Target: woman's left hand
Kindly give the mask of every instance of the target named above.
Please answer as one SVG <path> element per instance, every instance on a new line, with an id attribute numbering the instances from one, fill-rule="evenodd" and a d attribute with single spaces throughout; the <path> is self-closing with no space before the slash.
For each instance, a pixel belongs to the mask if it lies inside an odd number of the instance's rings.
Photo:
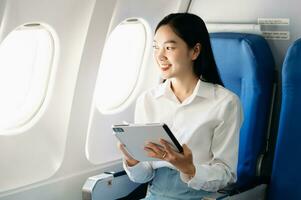
<path id="1" fill-rule="evenodd" d="M 179 153 L 174 150 L 166 140 L 160 139 L 160 143 L 162 146 L 153 143 L 149 143 L 145 146 L 145 150 L 148 151 L 148 156 L 155 158 L 159 158 L 159 159 L 167 161 L 174 165 L 178 170 L 192 178 L 195 174 L 196 169 L 193 163 L 193 156 L 191 151 L 186 144 L 183 144 L 183 153 Z"/>

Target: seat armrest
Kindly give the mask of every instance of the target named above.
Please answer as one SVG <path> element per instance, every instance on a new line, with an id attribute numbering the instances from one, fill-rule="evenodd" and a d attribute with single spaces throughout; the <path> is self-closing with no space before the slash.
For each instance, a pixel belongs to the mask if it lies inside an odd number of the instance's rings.
<path id="1" fill-rule="evenodd" d="M 93 200 L 106 199 L 115 200 L 113 199 L 132 200 L 139 199 L 144 197 L 147 184 L 141 184 L 132 182 L 128 177 L 124 170 L 119 172 L 106 172 L 99 175 L 93 176 L 88 178 L 85 183 L 82 189 L 82 200 Z M 205 200 L 218 200 L 239 199 L 240 195 L 249 196 L 250 194 L 255 195 L 253 194 L 259 195 L 259 190 L 263 190 L 262 187 L 247 187 L 241 188 L 234 184 L 227 187 L 215 193 L 213 193 L 203 198 Z"/>
<path id="2" fill-rule="evenodd" d="M 244 188 L 244 190 L 239 190 L 233 189 L 232 192 L 228 192 L 224 194 L 221 192 L 225 192 L 227 190 L 216 192 L 218 193 L 214 193 L 210 196 L 202 198 L 205 200 L 256 200 L 265 200 L 267 185 L 265 184 L 259 184 L 261 185 L 257 185 L 251 188 Z"/>
<path id="3" fill-rule="evenodd" d="M 263 181 L 259 178 L 252 181 L 247 183 L 248 184 L 240 184 L 240 185 L 235 183 L 227 186 L 227 187 L 224 188 L 219 190 L 218 192 L 221 193 L 226 194 L 230 196 L 232 196 L 252 189 L 264 183 L 263 182 Z"/>
<path id="4" fill-rule="evenodd" d="M 118 199 L 126 196 L 136 189 L 140 184 L 132 182 L 128 177 L 125 172 L 125 171 L 115 173 L 113 172 L 106 172 L 99 175 L 93 176 L 88 178 L 85 183 L 82 189 L 82 199 L 84 200 L 88 200 L 111 199 Z"/>
<path id="5" fill-rule="evenodd" d="M 240 193 L 230 196 L 224 200 L 226 200 L 260 200 L 265 200 L 266 198 L 267 186 L 266 184 L 262 184 L 254 187 L 241 193 Z"/>

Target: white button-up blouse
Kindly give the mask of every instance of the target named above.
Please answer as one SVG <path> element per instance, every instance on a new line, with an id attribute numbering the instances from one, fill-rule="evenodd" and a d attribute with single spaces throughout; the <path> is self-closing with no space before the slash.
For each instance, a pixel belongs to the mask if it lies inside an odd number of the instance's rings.
<path id="1" fill-rule="evenodd" d="M 137 100 L 135 114 L 135 123 L 166 123 L 181 144 L 187 144 L 192 152 L 193 158 L 193 162 L 196 168 L 196 173 L 193 178 L 189 178 L 184 173 L 180 173 L 182 181 L 186 182 L 188 187 L 210 191 L 215 191 L 226 186 L 227 184 L 235 182 L 237 178 L 238 147 L 239 145 L 239 133 L 243 118 L 242 108 L 239 99 L 235 94 L 221 86 L 209 83 L 199 80 L 192 94 L 181 103 L 174 94 L 170 86 L 170 80 L 166 80 L 165 82 L 143 93 Z M 167 167 L 176 169 L 171 163 L 164 161 L 153 161 L 149 162 L 141 162 L 132 167 L 127 166 L 124 161 L 123 167 L 132 181 L 142 183 L 149 181 L 154 177 L 154 169 L 162 167 Z"/>

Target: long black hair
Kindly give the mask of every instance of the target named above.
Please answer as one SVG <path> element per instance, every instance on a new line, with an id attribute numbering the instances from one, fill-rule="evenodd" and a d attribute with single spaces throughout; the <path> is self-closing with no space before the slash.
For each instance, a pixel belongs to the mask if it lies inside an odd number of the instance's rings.
<path id="1" fill-rule="evenodd" d="M 185 41 L 189 48 L 193 48 L 197 43 L 201 43 L 201 50 L 200 54 L 196 60 L 194 61 L 193 70 L 196 76 L 200 78 L 201 80 L 215 84 L 218 84 L 224 86 L 222 81 L 220 77 L 218 69 L 216 65 L 212 50 L 208 31 L 203 20 L 199 16 L 189 13 L 173 13 L 163 18 L 156 27 L 155 32 L 162 26 L 166 25 L 170 26 L 175 33 L 182 39 Z"/>

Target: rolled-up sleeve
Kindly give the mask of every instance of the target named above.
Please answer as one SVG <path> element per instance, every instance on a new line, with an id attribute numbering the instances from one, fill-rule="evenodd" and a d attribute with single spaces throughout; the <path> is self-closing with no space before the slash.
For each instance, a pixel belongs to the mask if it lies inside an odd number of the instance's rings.
<path id="1" fill-rule="evenodd" d="M 140 162 L 134 166 L 131 167 L 127 166 L 126 162 L 124 161 L 123 163 L 123 167 L 130 179 L 131 180 L 134 182 L 140 183 L 144 183 L 149 181 L 153 179 L 154 175 L 154 171 L 150 163 L 148 162 Z"/>
<path id="2" fill-rule="evenodd" d="M 181 173 L 181 179 L 188 184 L 189 187 L 196 189 L 201 189 L 214 192 L 236 181 L 237 177 L 238 148 L 239 146 L 239 134 L 240 128 L 242 124 L 243 118 L 243 114 L 240 102 L 238 97 L 234 96 L 229 101 L 225 103 L 220 112 L 219 118 L 222 119 L 220 124 L 214 129 L 211 148 L 211 152 L 213 156 L 211 161 L 207 163 L 203 164 L 194 163 L 196 169 L 196 173 L 194 177 L 190 179 L 185 174 Z"/>

